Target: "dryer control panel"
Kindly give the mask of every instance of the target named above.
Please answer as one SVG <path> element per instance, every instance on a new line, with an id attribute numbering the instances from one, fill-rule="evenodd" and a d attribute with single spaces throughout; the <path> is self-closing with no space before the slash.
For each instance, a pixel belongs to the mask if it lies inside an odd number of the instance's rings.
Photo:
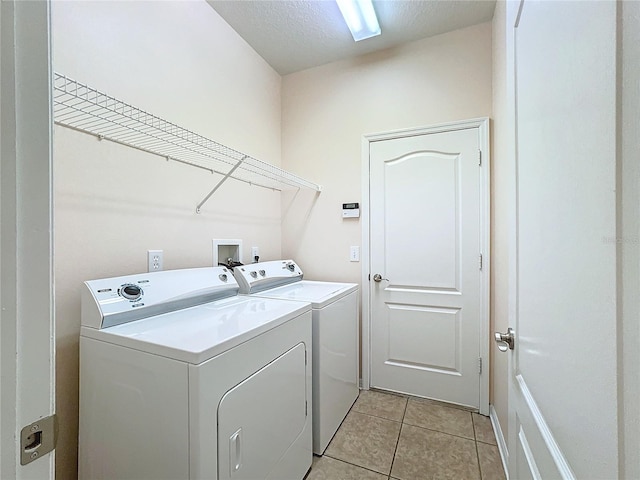
<path id="1" fill-rule="evenodd" d="M 82 326 L 100 329 L 204 303 L 223 298 L 237 295 L 239 287 L 232 273 L 224 267 L 201 268 L 152 272 L 134 275 L 87 281 L 82 292 Z"/>
<path id="2" fill-rule="evenodd" d="M 303 274 L 299 266 L 292 260 L 279 260 L 274 261 L 255 263 L 234 268 L 234 275 L 239 285 L 241 295 L 244 294 L 256 293 L 268 289 L 302 280 Z"/>

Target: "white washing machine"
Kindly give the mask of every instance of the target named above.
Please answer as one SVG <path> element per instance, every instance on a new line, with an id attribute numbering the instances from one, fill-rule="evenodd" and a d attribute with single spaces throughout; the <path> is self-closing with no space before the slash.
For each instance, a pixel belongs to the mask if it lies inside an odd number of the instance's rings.
<path id="1" fill-rule="evenodd" d="M 310 468 L 312 460 L 311 389 L 312 317 L 310 303 L 280 301 L 257 297 L 237 296 L 238 284 L 227 268 L 216 267 L 148 273 L 86 282 L 82 297 L 82 321 L 80 345 L 79 479 L 246 479 L 301 480 Z"/>
<path id="2" fill-rule="evenodd" d="M 250 264 L 234 268 L 234 274 L 240 286 L 240 293 L 280 300 L 310 302 L 312 306 L 313 320 L 313 450 L 315 454 L 322 455 L 346 415 L 359 395 L 358 284 L 310 281 L 303 279 L 303 273 L 297 264 L 291 260 L 282 260 Z"/>

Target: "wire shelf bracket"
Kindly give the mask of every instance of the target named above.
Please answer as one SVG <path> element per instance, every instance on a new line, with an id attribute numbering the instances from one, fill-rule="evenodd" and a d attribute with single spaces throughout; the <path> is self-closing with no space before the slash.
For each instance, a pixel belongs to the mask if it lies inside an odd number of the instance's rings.
<path id="1" fill-rule="evenodd" d="M 212 190 L 196 207 L 196 212 L 200 213 L 202 207 L 222 185 L 229 178 L 252 185 L 277 191 L 306 188 L 321 193 L 321 186 L 275 166 L 239 152 L 117 99 L 59 73 L 54 73 L 53 89 L 54 123 L 95 136 L 101 140 L 106 140 L 160 156 L 166 159 L 209 171 L 222 177 Z"/>
<path id="2" fill-rule="evenodd" d="M 231 177 L 234 172 L 240 167 L 242 163 L 247 157 L 245 156 L 234 165 L 229 171 L 216 185 L 205 197 L 196 207 L 196 213 L 200 213 L 202 207 L 215 192 L 227 179 Z"/>

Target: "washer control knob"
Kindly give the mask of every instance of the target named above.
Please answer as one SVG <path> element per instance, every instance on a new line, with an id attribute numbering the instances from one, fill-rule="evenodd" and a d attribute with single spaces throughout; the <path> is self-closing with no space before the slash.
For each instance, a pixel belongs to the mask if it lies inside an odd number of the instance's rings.
<path id="1" fill-rule="evenodd" d="M 123 284 L 120 289 L 119 292 L 122 297 L 131 301 L 135 301 L 141 298 L 143 294 L 143 290 L 137 285 L 133 284 Z"/>
<path id="2" fill-rule="evenodd" d="M 252 278 L 257 278 L 257 272 L 255 271 L 251 271 L 250 274 Z"/>
<path id="3" fill-rule="evenodd" d="M 286 264 L 286 266 L 292 273 L 295 269 L 295 264 L 292 262 L 290 262 Z"/>
<path id="4" fill-rule="evenodd" d="M 224 282 L 227 282 L 228 278 L 228 277 L 225 273 L 219 275 L 219 279 Z"/>
<path id="5" fill-rule="evenodd" d="M 259 270 L 259 273 L 263 278 L 266 274 L 265 270 Z"/>

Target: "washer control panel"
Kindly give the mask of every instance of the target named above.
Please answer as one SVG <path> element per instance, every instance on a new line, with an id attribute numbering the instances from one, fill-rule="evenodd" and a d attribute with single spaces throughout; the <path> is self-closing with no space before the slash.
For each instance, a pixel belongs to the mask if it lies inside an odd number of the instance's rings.
<path id="1" fill-rule="evenodd" d="M 280 260 L 274 261 L 256 263 L 235 267 L 233 273 L 239 285 L 241 294 L 254 293 L 297 281 L 302 280 L 303 274 L 299 266 L 292 260 Z"/>
<path id="2" fill-rule="evenodd" d="M 239 289 L 238 284 L 230 270 L 224 267 L 209 267 L 181 270 L 170 270 L 96 280 L 86 281 L 82 296 L 83 325 L 95 328 L 104 328 L 177 309 L 204 303 L 218 299 L 237 295 Z M 87 310 L 90 314 L 85 314 Z"/>

